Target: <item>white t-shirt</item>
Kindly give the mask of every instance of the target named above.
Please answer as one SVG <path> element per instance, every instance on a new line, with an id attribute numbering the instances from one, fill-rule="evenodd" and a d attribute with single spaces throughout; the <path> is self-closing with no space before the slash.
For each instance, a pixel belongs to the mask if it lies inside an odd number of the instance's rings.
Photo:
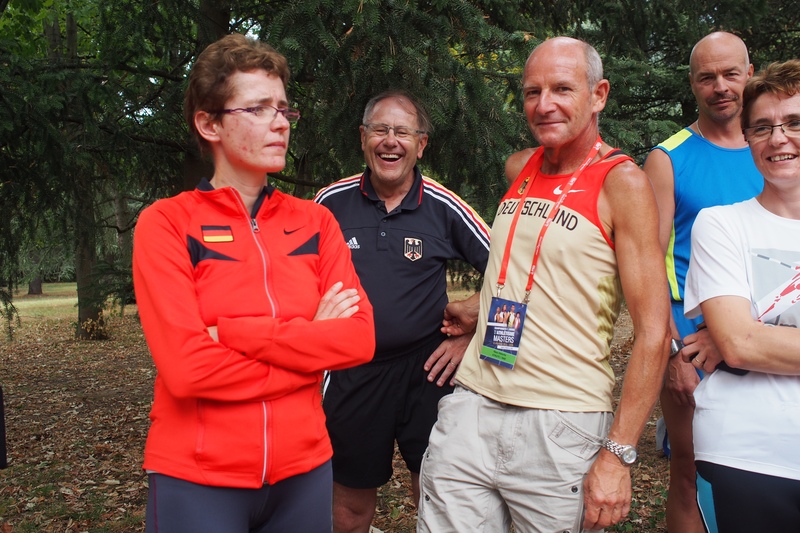
<path id="1" fill-rule="evenodd" d="M 700 303 L 716 296 L 739 296 L 750 300 L 752 316 L 764 323 L 782 327 L 800 327 L 800 221 L 780 217 L 764 209 L 754 198 L 737 204 L 702 209 L 692 229 L 692 251 L 685 292 L 685 311 L 687 318 L 700 314 Z M 739 469 L 792 479 L 800 480 L 800 377 L 751 372 L 741 377 L 721 370 L 706 375 L 695 391 L 696 408 L 693 423 L 695 458 Z"/>

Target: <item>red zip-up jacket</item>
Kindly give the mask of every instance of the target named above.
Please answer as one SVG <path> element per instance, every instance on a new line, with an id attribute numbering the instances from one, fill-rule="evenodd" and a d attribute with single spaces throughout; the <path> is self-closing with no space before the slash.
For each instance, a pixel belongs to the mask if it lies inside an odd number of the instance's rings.
<path id="1" fill-rule="evenodd" d="M 322 206 L 286 195 L 268 186 L 250 216 L 237 190 L 228 187 L 215 190 L 205 181 L 195 190 L 156 202 L 141 213 L 135 230 L 133 268 L 136 298 L 144 333 L 157 369 L 144 464 L 144 469 L 205 485 L 254 488 L 312 470 L 333 456 L 322 409 L 320 387 L 323 370 L 350 367 L 371 360 L 375 345 L 372 308 L 351 263 L 351 253 L 332 214 Z M 322 295 L 337 281 L 360 292 L 359 311 L 347 319 L 313 320 Z M 214 341 L 206 329 L 217 325 L 219 342 Z"/>

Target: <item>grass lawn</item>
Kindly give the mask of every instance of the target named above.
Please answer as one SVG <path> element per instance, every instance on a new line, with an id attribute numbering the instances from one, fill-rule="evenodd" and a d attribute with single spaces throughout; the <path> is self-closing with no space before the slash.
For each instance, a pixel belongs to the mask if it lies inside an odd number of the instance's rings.
<path id="1" fill-rule="evenodd" d="M 72 318 L 77 321 L 77 292 L 75 283 L 45 283 L 43 287 L 43 295 L 27 295 L 27 289 L 18 291 L 14 296 L 14 305 L 17 309 L 21 319 L 31 318 L 54 319 L 63 319 Z"/>

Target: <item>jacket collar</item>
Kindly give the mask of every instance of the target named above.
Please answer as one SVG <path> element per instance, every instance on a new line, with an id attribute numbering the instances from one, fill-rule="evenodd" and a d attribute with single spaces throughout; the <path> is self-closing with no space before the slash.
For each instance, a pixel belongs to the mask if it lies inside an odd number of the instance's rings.
<path id="1" fill-rule="evenodd" d="M 252 210 L 251 216 L 255 216 L 259 211 L 264 203 L 268 199 L 272 199 L 273 193 L 277 190 L 268 182 L 263 188 Z M 197 191 L 208 193 L 216 191 L 221 191 L 225 189 L 215 189 L 207 178 L 202 178 L 196 188 Z"/>
<path id="2" fill-rule="evenodd" d="M 423 182 L 421 172 L 415 164 L 414 171 L 414 180 L 410 189 L 401 202 L 399 206 L 400 210 L 413 210 L 419 207 L 422 202 L 423 194 Z M 371 169 L 367 167 L 361 177 L 360 189 L 363 195 L 373 202 L 377 203 L 383 201 L 378 196 L 371 182 Z"/>

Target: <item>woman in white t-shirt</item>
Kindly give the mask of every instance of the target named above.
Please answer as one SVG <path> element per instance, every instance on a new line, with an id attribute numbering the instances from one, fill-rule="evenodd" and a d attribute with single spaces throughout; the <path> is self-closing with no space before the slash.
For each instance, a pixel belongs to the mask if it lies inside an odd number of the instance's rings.
<path id="1" fill-rule="evenodd" d="M 764 191 L 755 198 L 741 203 L 701 210 L 693 227 L 691 260 L 686 283 L 685 310 L 688 318 L 701 313 L 718 351 L 683 350 L 682 357 L 707 373 L 695 392 L 694 445 L 698 475 L 711 484 L 715 509 L 701 508 L 702 514 L 715 513 L 719 533 L 766 531 L 800 531 L 800 322 L 800 59 L 772 64 L 750 79 L 743 94 L 742 125 L 756 165 L 764 178 Z"/>

